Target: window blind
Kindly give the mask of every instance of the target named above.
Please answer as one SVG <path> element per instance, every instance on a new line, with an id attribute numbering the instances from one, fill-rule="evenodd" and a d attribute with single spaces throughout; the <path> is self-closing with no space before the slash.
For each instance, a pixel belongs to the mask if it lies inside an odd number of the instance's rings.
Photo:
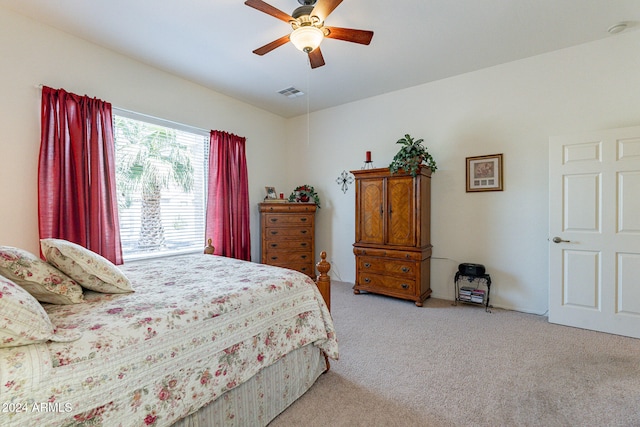
<path id="1" fill-rule="evenodd" d="M 124 260 L 129 260 L 202 251 L 204 244 L 209 136 L 207 131 L 168 121 L 113 108 L 119 215 Z"/>

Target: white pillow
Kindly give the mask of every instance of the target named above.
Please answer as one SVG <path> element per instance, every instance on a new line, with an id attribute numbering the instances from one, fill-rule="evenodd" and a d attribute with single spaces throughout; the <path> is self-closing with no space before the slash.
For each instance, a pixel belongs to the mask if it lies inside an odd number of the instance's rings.
<path id="1" fill-rule="evenodd" d="M 82 289 L 75 281 L 51 265 L 25 250 L 8 246 L 0 246 L 0 275 L 11 280 L 23 288 L 41 302 L 46 302 L 54 304 L 68 304 L 81 303 L 84 299 Z"/>
<path id="2" fill-rule="evenodd" d="M 104 257 L 77 244 L 65 240 L 48 238 L 40 240 L 42 252 L 47 261 L 76 281 L 83 287 L 100 293 L 124 293 L 133 292 L 129 279 L 122 273 L 120 269 Z"/>
<path id="3" fill-rule="evenodd" d="M 0 276 L 0 348 L 13 347 L 48 341 L 68 342 L 77 339 L 82 335 L 79 331 L 63 331 L 57 332 L 44 309 L 36 299 L 28 292 L 7 278 Z"/>

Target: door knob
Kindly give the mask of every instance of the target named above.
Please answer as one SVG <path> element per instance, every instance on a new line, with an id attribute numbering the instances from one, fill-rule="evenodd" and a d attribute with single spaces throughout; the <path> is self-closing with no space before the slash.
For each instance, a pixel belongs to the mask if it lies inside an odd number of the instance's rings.
<path id="1" fill-rule="evenodd" d="M 551 240 L 555 243 L 567 242 L 567 243 L 571 241 L 569 240 L 564 240 L 557 236 L 556 236 Z"/>

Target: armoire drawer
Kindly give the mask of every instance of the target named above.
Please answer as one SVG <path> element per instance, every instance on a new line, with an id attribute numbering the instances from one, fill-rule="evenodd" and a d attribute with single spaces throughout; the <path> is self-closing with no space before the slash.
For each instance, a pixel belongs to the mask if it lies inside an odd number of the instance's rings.
<path id="1" fill-rule="evenodd" d="M 406 276 L 413 277 L 416 273 L 416 263 L 411 261 L 405 261 L 386 258 L 382 258 L 362 256 L 357 256 L 357 261 L 358 271 L 364 273 L 366 272 L 384 274 L 398 276 Z"/>
<path id="2" fill-rule="evenodd" d="M 381 292 L 387 290 L 396 293 L 411 295 L 415 293 L 415 280 L 413 277 L 401 278 L 365 272 L 358 272 L 357 281 L 358 287 L 362 289 L 371 288 Z"/>
<path id="3" fill-rule="evenodd" d="M 430 256 L 430 252 L 425 254 L 425 251 L 406 251 L 391 249 L 380 249 L 369 247 L 355 247 L 353 251 L 356 256 L 360 256 L 381 257 L 415 261 L 419 261 L 427 256 Z"/>

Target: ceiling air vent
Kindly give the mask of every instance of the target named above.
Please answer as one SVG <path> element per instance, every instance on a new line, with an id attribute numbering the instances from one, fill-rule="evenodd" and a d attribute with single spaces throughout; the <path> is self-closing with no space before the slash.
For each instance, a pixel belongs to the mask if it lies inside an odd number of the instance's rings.
<path id="1" fill-rule="evenodd" d="M 288 87 L 277 92 L 289 98 L 291 98 L 300 97 L 304 95 L 304 92 L 301 91 L 293 87 Z"/>

